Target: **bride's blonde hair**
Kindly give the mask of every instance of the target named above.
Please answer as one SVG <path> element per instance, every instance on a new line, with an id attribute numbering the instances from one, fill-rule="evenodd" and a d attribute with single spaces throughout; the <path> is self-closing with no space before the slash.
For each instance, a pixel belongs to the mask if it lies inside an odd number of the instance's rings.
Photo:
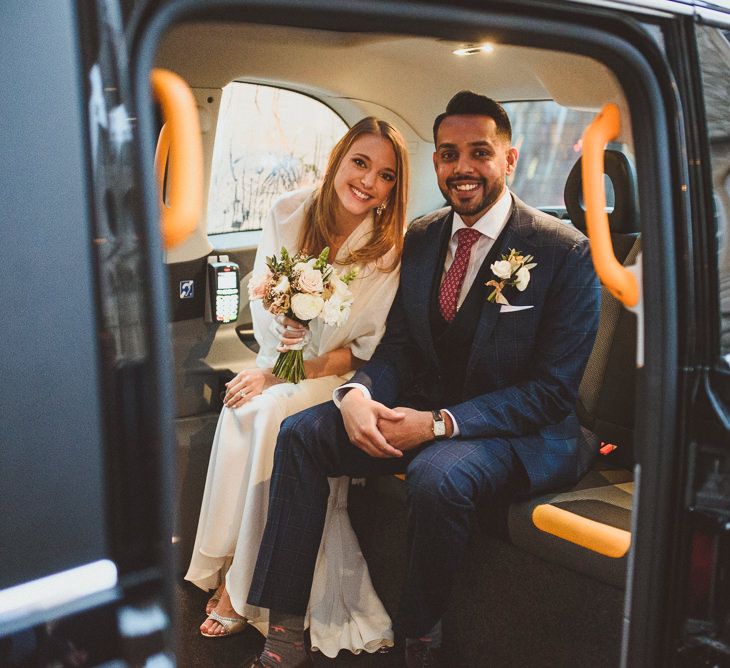
<path id="1" fill-rule="evenodd" d="M 381 214 L 373 212 L 375 217 L 372 236 L 366 245 L 350 253 L 342 264 L 363 264 L 380 260 L 392 247 L 396 252 L 392 262 L 387 266 L 381 266 L 380 270 L 391 271 L 397 267 L 400 261 L 406 224 L 406 212 L 408 192 L 408 155 L 405 141 L 397 129 L 388 122 L 372 117 L 366 117 L 354 125 L 337 143 L 330 154 L 322 185 L 315 193 L 311 204 L 307 211 L 299 246 L 311 254 L 318 254 L 326 245 L 331 247 L 335 232 L 335 224 L 338 199 L 334 186 L 334 178 L 344 157 L 358 138 L 363 135 L 370 134 L 384 138 L 391 143 L 396 157 L 395 183 L 385 202 L 386 206 Z M 330 262 L 335 262 L 331 256 Z"/>

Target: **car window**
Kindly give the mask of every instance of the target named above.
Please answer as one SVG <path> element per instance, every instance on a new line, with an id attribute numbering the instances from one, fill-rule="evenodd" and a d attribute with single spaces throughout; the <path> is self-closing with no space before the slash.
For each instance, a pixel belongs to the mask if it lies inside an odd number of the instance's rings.
<path id="1" fill-rule="evenodd" d="M 208 235 L 260 229 L 275 199 L 283 193 L 316 183 L 323 174 L 329 153 L 336 142 L 347 130 L 347 126 L 337 114 L 321 102 L 296 92 L 269 86 L 232 82 L 223 89 L 214 146 L 207 214 Z"/>
<path id="2" fill-rule="evenodd" d="M 511 120 L 513 135 L 513 144 L 520 152 L 519 165 L 508 185 L 522 200 L 540 208 L 564 207 L 563 193 L 566 181 L 570 171 L 582 152 L 582 133 L 595 116 L 595 112 L 569 109 L 549 100 L 544 101 L 512 102 L 503 104 Z"/>
<path id="3" fill-rule="evenodd" d="M 728 103 L 728 72 L 730 68 L 730 32 L 713 27 L 697 25 L 697 39 L 710 150 L 714 212 L 718 249 L 720 332 L 720 353 L 730 366 L 730 107 Z"/>

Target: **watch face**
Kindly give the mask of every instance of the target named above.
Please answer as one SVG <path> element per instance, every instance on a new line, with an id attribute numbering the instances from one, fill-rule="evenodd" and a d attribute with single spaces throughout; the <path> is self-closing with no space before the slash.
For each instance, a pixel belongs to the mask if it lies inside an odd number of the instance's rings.
<path id="1" fill-rule="evenodd" d="M 435 437 L 440 437 L 445 435 L 446 431 L 445 424 L 443 420 L 438 421 L 434 420 L 433 423 L 433 429 Z"/>

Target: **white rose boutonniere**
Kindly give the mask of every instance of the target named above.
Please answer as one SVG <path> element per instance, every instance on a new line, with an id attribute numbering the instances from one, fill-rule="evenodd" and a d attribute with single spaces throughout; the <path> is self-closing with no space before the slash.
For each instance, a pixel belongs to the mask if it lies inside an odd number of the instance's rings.
<path id="1" fill-rule="evenodd" d="M 509 261 L 505 260 L 501 260 L 492 264 L 490 267 L 493 273 L 500 279 L 509 279 L 512 274 L 512 267 Z"/>
<path id="2" fill-rule="evenodd" d="M 504 288 L 508 286 L 514 286 L 520 291 L 524 291 L 530 282 L 530 271 L 538 264 L 533 261 L 533 255 L 523 255 L 515 249 L 511 249 L 507 255 L 503 255 L 502 259 L 491 264 L 490 268 L 498 280 L 490 280 L 485 285 L 495 288 L 488 297 L 488 301 L 504 305 L 510 305 L 503 293 Z"/>

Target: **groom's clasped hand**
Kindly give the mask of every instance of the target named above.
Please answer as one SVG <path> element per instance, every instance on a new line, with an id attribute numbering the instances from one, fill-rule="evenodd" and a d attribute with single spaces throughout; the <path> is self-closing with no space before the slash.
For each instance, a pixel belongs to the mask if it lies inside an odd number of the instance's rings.
<path id="1" fill-rule="evenodd" d="M 431 413 L 424 411 L 418 411 L 411 408 L 399 407 L 391 409 L 380 403 L 365 397 L 358 389 L 353 389 L 342 398 L 341 409 L 345 428 L 351 442 L 369 455 L 381 458 L 402 457 L 404 451 L 417 447 L 433 438 Z"/>
<path id="2" fill-rule="evenodd" d="M 392 411 L 403 416 L 400 420 L 381 420 L 378 424 L 379 429 L 390 445 L 402 452 L 419 446 L 429 441 L 434 440 L 432 416 L 430 411 L 420 411 L 405 407 L 396 407 Z"/>

